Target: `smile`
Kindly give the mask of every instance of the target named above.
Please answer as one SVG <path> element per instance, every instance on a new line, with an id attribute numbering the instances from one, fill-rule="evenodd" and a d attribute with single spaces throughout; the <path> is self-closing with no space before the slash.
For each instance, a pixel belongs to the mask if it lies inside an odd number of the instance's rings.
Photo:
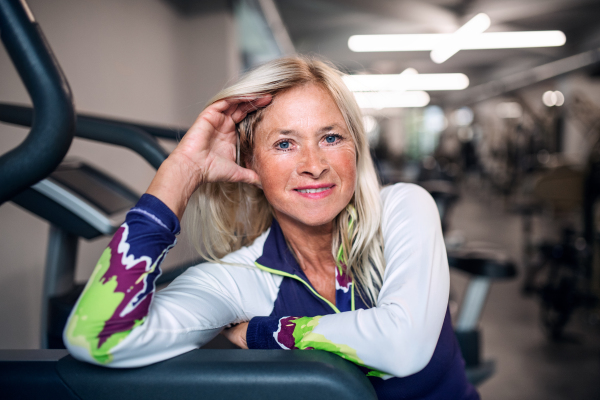
<path id="1" fill-rule="evenodd" d="M 323 187 L 325 188 L 311 189 L 297 189 L 298 192 L 303 193 L 318 193 L 323 192 L 327 190 L 331 189 L 331 187 Z"/>
<path id="2" fill-rule="evenodd" d="M 324 198 L 330 195 L 334 191 L 332 190 L 336 185 L 334 184 L 324 184 L 326 185 L 321 185 L 310 187 L 305 187 L 294 189 L 299 195 L 307 199 L 316 200 Z"/>

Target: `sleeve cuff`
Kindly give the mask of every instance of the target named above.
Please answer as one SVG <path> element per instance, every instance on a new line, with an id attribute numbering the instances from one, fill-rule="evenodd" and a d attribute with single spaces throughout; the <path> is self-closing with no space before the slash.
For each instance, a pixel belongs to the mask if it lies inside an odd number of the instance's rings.
<path id="1" fill-rule="evenodd" d="M 180 234 L 180 224 L 176 215 L 160 200 L 154 196 L 149 194 L 143 194 L 139 201 L 137 203 L 128 213 L 145 215 L 144 216 L 167 229 L 172 233 L 176 235 Z"/>
<path id="2" fill-rule="evenodd" d="M 275 317 L 254 317 L 249 322 L 246 335 L 246 341 L 249 349 L 283 349 L 275 339 L 274 334 L 279 330 L 279 318 Z"/>

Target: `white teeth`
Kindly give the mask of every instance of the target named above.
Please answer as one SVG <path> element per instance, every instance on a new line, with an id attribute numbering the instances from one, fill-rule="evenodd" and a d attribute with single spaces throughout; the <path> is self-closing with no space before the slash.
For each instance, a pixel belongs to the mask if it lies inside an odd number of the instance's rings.
<path id="1" fill-rule="evenodd" d="M 326 188 L 311 189 L 297 190 L 298 192 L 303 193 L 317 193 L 325 191 L 330 189 L 330 187 L 324 187 Z"/>

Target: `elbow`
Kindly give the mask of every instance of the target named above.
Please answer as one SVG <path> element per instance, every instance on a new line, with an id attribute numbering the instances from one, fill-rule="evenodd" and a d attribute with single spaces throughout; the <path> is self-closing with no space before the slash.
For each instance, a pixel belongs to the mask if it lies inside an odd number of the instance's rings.
<path id="1" fill-rule="evenodd" d="M 415 326 L 415 322 L 408 320 L 399 318 L 395 318 L 394 329 L 389 330 L 385 342 L 389 344 L 389 348 L 383 350 L 381 354 L 383 362 L 381 364 L 385 366 L 383 371 L 397 377 L 405 377 L 416 373 L 424 369 L 430 361 L 433 355 L 437 343 L 438 335 L 433 335 L 426 331 Z"/>
<path id="2" fill-rule="evenodd" d="M 72 326 L 69 320 L 63 333 L 63 342 L 70 355 L 79 361 L 85 362 L 101 366 L 112 367 L 113 356 L 105 346 L 98 347 L 98 338 L 91 334 L 90 335 L 80 334 L 76 335 Z"/>
<path id="3" fill-rule="evenodd" d="M 384 363 L 387 367 L 385 372 L 397 377 L 405 377 L 421 371 L 427 366 L 433 354 L 433 350 L 428 346 L 414 345 L 406 344 L 392 346 L 391 351 L 387 352 L 385 356 L 386 359 Z"/>

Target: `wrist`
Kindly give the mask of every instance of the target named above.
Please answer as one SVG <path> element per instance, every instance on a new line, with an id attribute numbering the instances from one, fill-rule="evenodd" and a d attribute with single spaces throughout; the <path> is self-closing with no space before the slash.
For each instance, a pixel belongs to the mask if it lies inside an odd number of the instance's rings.
<path id="1" fill-rule="evenodd" d="M 160 167 L 146 192 L 158 198 L 173 211 L 180 221 L 191 196 L 201 182 L 200 181 L 201 174 L 193 170 L 184 162 L 175 159 L 170 156 L 163 163 Z"/>

